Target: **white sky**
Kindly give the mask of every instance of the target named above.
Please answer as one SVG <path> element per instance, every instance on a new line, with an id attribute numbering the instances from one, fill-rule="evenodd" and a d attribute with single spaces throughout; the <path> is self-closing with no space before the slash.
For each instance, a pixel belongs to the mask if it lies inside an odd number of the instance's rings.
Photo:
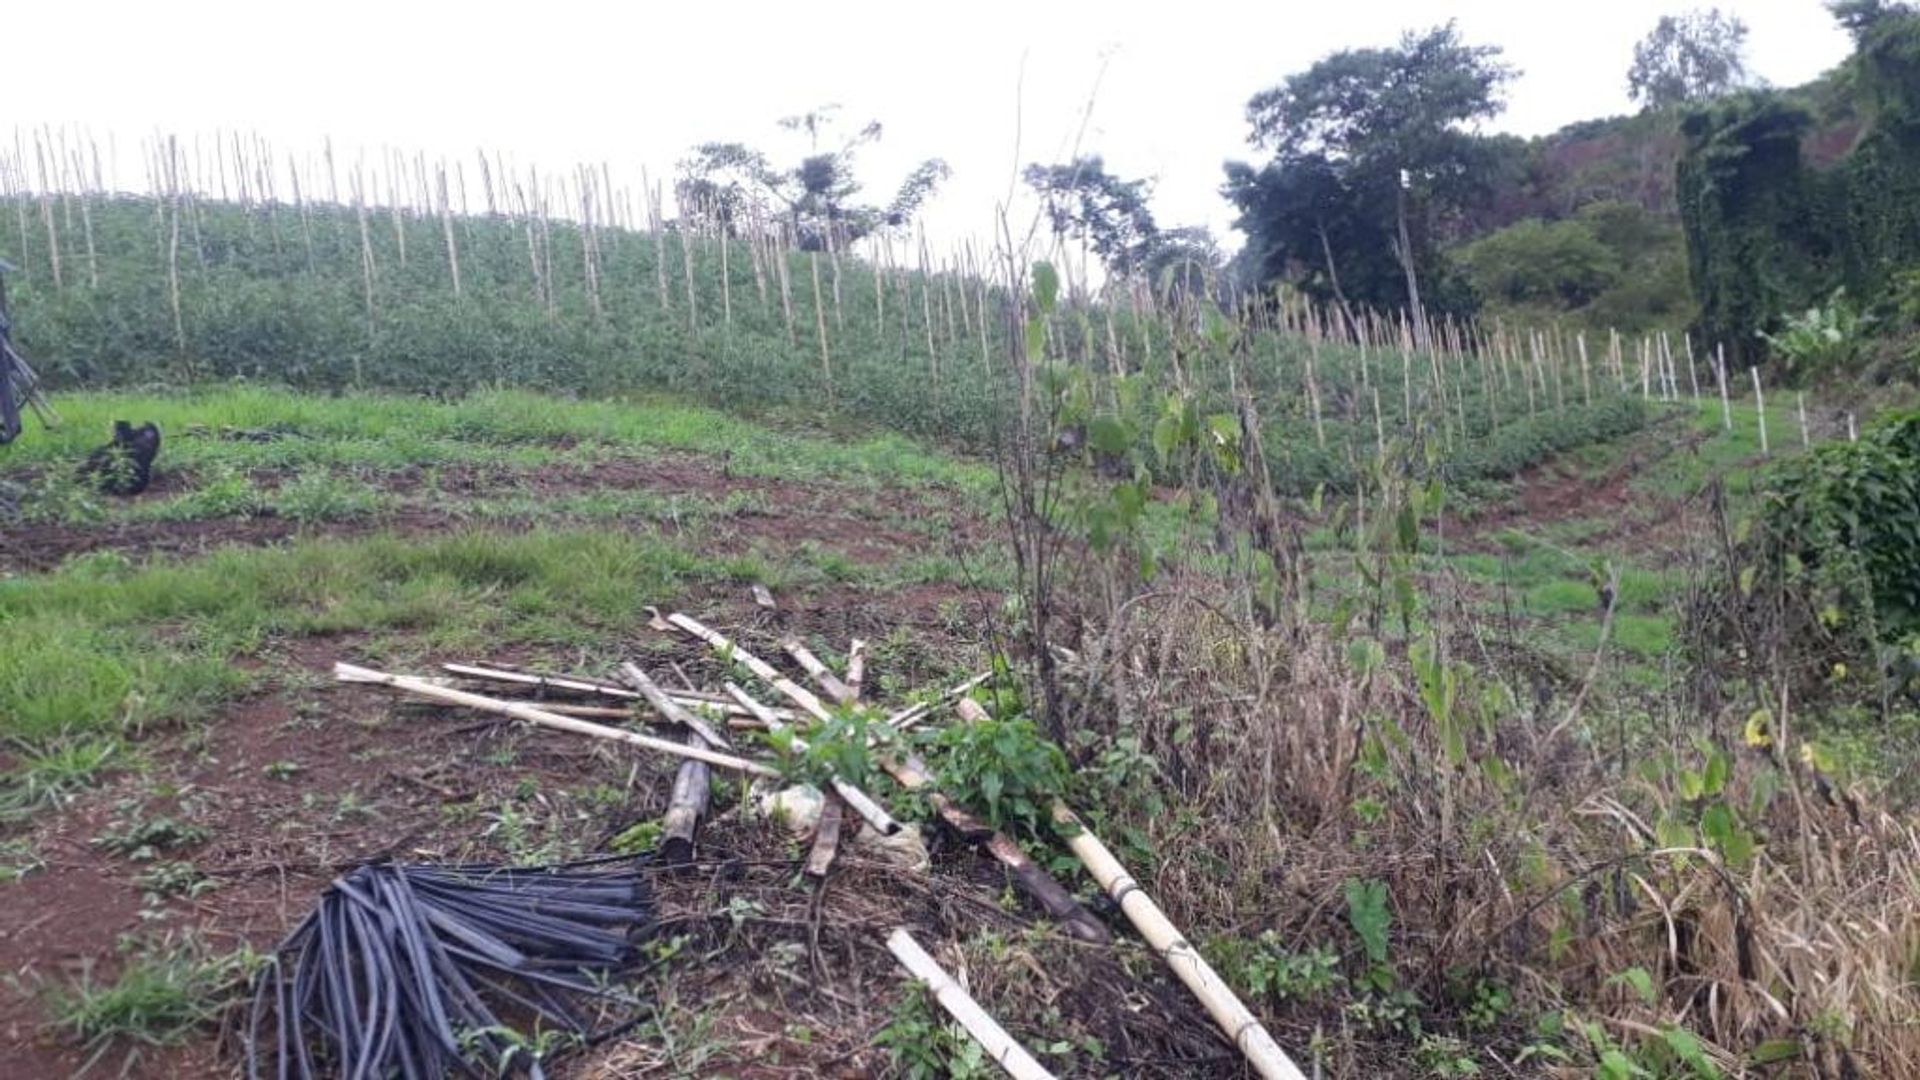
<path id="1" fill-rule="evenodd" d="M 482 146 L 552 170 L 599 160 L 636 181 L 643 163 L 660 179 L 694 142 L 737 139 L 785 153 L 797 147 L 773 120 L 833 101 L 849 121 L 882 120 L 888 134 L 863 160 L 871 198 L 882 202 L 914 161 L 944 156 L 956 174 L 927 212 L 936 239 L 986 233 L 1017 163 L 1066 158 L 1097 74 L 1106 66 L 1083 145 L 1122 175 L 1155 177 L 1155 213 L 1163 225 L 1205 223 L 1232 247 L 1231 209 L 1217 194 L 1224 159 L 1249 156 L 1243 110 L 1246 98 L 1339 47 L 1391 44 L 1401 32 L 1457 17 L 1467 41 L 1500 45 L 1523 73 L 1496 128 L 1528 135 L 1629 109 L 1624 82 L 1633 44 L 1664 14 L 1690 7 L 1690 0 L 1532 0 L 1347 0 L 1343 3 L 1083 2 L 868 3 L 843 0 L 714 3 L 442 2 L 338 0 L 324 4 L 127 0 L 22 1 L 5 8 L 4 110 L 21 127 L 76 125 L 119 141 L 123 182 L 140 181 L 136 142 L 155 131 L 255 130 L 281 150 L 310 151 L 327 135 L 339 145 L 390 145 L 456 157 Z M 1749 65 L 1760 78 L 1784 86 L 1808 80 L 1844 58 L 1849 44 L 1818 0 L 1719 0 L 1750 24 Z"/>

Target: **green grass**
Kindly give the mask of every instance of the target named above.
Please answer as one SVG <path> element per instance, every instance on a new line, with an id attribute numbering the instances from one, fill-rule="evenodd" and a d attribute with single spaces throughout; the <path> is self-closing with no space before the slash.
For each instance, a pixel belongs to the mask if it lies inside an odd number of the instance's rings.
<path id="1" fill-rule="evenodd" d="M 178 1044 L 203 1026 L 211 1023 L 239 996 L 252 966 L 252 957 L 242 953 L 214 955 L 195 941 L 164 943 L 131 956 L 114 982 L 95 981 L 90 970 L 70 984 L 49 990 L 48 1006 L 54 1021 L 78 1042 L 103 1053 L 119 1041 L 157 1046 Z"/>
<path id="2" fill-rule="evenodd" d="M 449 401 L 376 393 L 327 396 L 243 385 L 168 393 L 87 392 L 62 394 L 59 405 L 64 423 L 55 431 L 34 430 L 0 458 L 6 469 L 75 461 L 104 441 L 114 419 L 154 420 L 167 434 L 161 460 L 162 468 L 197 469 L 218 465 L 239 469 L 324 466 L 386 470 L 463 463 L 525 468 L 669 450 L 725 457 L 729 470 L 738 475 L 797 481 L 827 479 L 876 486 L 900 483 L 942 483 L 980 494 L 992 488 L 993 472 L 895 434 L 871 433 L 848 440 L 780 429 L 694 404 L 654 396 L 585 401 L 511 390 L 485 391 Z M 262 442 L 216 437 L 223 428 L 280 433 L 280 437 Z M 211 434 L 190 434 L 196 424 Z"/>

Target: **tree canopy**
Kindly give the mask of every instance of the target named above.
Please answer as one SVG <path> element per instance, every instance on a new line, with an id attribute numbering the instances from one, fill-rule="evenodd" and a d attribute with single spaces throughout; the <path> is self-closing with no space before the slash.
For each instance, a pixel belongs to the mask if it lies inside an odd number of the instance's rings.
<path id="1" fill-rule="evenodd" d="M 766 153 L 738 142 L 701 143 L 681 164 L 675 192 L 684 217 L 732 232 L 738 220 L 751 215 L 786 220 L 795 244 L 804 250 L 842 248 L 879 230 L 906 225 L 951 172 L 945 161 L 934 157 L 913 168 L 885 206 L 854 202 L 862 187 L 854 171 L 859 150 L 881 138 L 882 126 L 871 121 L 850 135 L 835 139 L 838 106 L 829 105 L 778 121 L 783 129 L 807 135 L 808 152 L 789 168 L 776 167 Z"/>
<path id="2" fill-rule="evenodd" d="M 1497 156 L 1473 128 L 1502 110 L 1501 92 L 1515 74 L 1497 47 L 1470 45 L 1450 22 L 1421 33 L 1406 33 L 1396 47 L 1337 51 L 1248 101 L 1249 141 L 1276 154 L 1267 169 L 1230 164 L 1225 194 L 1239 207 L 1251 254 L 1245 262 L 1260 284 L 1293 271 L 1320 282 L 1338 298 L 1371 305 L 1423 307 L 1419 282 L 1425 278 L 1437 307 L 1454 307 L 1466 296 L 1430 287 L 1447 275 L 1435 242 L 1435 219 L 1464 206 L 1483 192 Z M 1382 255 L 1399 269 L 1399 288 L 1380 269 Z"/>
<path id="3" fill-rule="evenodd" d="M 1111 274 L 1126 276 L 1142 265 L 1161 233 L 1146 202 L 1151 190 L 1148 180 L 1124 180 L 1108 171 L 1101 157 L 1094 155 L 1055 165 L 1028 164 L 1022 175 L 1039 196 L 1053 232 L 1060 238 L 1085 242 Z"/>
<path id="4" fill-rule="evenodd" d="M 1660 109 L 1717 97 L 1737 89 L 1748 81 L 1744 53 L 1748 27 L 1737 15 L 1724 14 L 1717 8 L 1661 17 L 1653 30 L 1635 46 L 1633 62 L 1628 73 L 1629 95 L 1648 109 Z"/>

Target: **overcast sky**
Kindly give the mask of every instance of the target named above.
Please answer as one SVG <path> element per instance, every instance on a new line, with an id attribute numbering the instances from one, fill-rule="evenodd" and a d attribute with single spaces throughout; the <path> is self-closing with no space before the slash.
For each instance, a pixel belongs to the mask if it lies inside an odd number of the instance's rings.
<path id="1" fill-rule="evenodd" d="M 617 176 L 664 175 L 694 142 L 739 139 L 785 154 L 799 148 L 773 121 L 823 103 L 839 103 L 848 121 L 881 120 L 887 131 L 862 168 L 878 202 L 916 160 L 944 156 L 955 175 L 928 212 L 929 229 L 939 238 L 986 233 L 1018 162 L 1064 159 L 1099 78 L 1081 149 L 1103 154 L 1117 173 L 1155 178 L 1155 210 L 1163 225 L 1205 223 L 1226 240 L 1232 211 L 1217 194 L 1224 159 L 1246 156 L 1245 99 L 1336 48 L 1390 44 L 1403 31 L 1456 17 L 1468 42 L 1500 45 L 1522 73 L 1495 128 L 1528 135 L 1629 109 L 1624 80 L 1634 41 L 1688 0 L 1609 0 L 1599 3 L 1397 0 L 1291 3 L 1160 2 L 896 2 L 460 3 L 342 0 L 321 4 L 61 0 L 7 5 L 4 111 L 22 126 L 75 124 L 120 141 L 124 182 L 140 181 L 134 142 L 157 129 L 185 133 L 236 128 L 260 132 L 280 149 L 310 151 L 327 135 L 339 145 L 389 145 L 455 156 L 486 146 L 552 169 L 606 160 Z M 1802 83 L 1837 64 L 1849 46 L 1818 0 L 1721 0 L 1749 24 L 1751 71 L 1775 85 Z"/>

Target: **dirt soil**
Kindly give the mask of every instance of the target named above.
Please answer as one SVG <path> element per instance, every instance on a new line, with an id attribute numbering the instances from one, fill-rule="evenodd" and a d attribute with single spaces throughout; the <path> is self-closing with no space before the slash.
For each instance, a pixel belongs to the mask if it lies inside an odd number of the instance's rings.
<path id="1" fill-rule="evenodd" d="M 599 852 L 625 827 L 662 814 L 675 767 L 587 742 L 500 723 L 479 714 L 401 705 L 384 692 L 327 681 L 333 661 L 363 659 L 374 642 L 345 635 L 277 640 L 239 662 L 258 671 L 260 689 L 192 730 L 149 732 L 137 742 L 138 762 L 56 810 L 42 810 L 7 835 L 27 840 L 44 865 L 2 888 L 9 916 L 0 927 L 1 1076 L 115 1075 L 160 1077 L 237 1075 L 232 1029 L 173 1047 L 111 1047 L 98 1060 L 48 1023 L 46 995 L 78 978 L 110 985 L 129 957 L 164 942 L 197 939 L 214 951 L 268 950 L 301 919 L 334 876 L 369 859 L 551 861 Z M 618 1076 L 723 1072 L 736 1076 L 870 1075 L 880 1060 L 867 1046 L 904 986 L 881 942 L 892 924 L 916 925 L 926 945 L 996 927 L 1040 952 L 1077 948 L 1037 925 L 1034 912 L 1000 902 L 1008 883 L 993 862 L 964 847 L 937 841 L 935 871 L 916 875 L 845 859 L 822 886 L 797 885 L 799 845 L 734 812 L 709 827 L 697 872 L 661 877 L 669 931 L 686 936 L 695 950 L 658 989 L 675 1025 L 705 1031 L 714 1058 L 705 1066 L 659 1061 L 660 1040 L 620 1041 L 576 1060 L 557 1075 Z M 300 536 L 514 527 L 460 512 L 461 501 L 511 494 L 568 494 L 613 489 L 717 499 L 745 491 L 765 496 L 715 521 L 709 534 L 722 552 L 816 544 L 861 565 L 986 542 L 991 523 L 952 521 L 954 505 L 941 492 L 821 484 L 804 489 L 729 473 L 722 461 L 668 458 L 606 461 L 511 472 L 464 468 L 394 473 L 372 482 L 400 500 L 400 510 L 367 519 L 301 526 L 277 517 L 25 527 L 0 537 L 0 573 L 42 571 L 79 552 L 115 550 L 137 560 L 192 556 L 230 545 L 269 545 Z M 932 684 L 978 643 L 998 595 L 940 583 L 880 591 L 853 585 L 784 597 L 777 616 L 759 610 L 735 588 L 694 588 L 680 605 L 778 655 L 773 639 L 788 629 L 825 645 L 862 637 L 875 644 L 868 685 L 876 695 Z M 1137 1047 L 1146 1072 L 1171 1075 L 1153 1061 L 1211 1061 L 1222 1053 L 1203 1016 L 1130 1018 L 1120 1009 L 1115 1045 Z M 167 815 L 207 828 L 209 839 L 142 862 L 106 851 L 96 840 L 124 823 Z M 1110 956 L 1048 960 L 1052 995 L 1097 995 L 1118 982 L 1117 960 Z M 213 885 L 195 897 L 157 897 L 137 882 L 159 862 L 188 862 Z M 649 661 L 715 686 L 725 673 L 699 648 L 647 642 Z M 543 823 L 514 851 L 505 818 L 516 809 Z M 566 669 L 585 658 L 509 654 L 488 659 Z M 189 481 L 177 476 L 140 499 L 168 499 Z M 1065 973 L 1083 970 L 1094 983 L 1078 985 Z"/>

